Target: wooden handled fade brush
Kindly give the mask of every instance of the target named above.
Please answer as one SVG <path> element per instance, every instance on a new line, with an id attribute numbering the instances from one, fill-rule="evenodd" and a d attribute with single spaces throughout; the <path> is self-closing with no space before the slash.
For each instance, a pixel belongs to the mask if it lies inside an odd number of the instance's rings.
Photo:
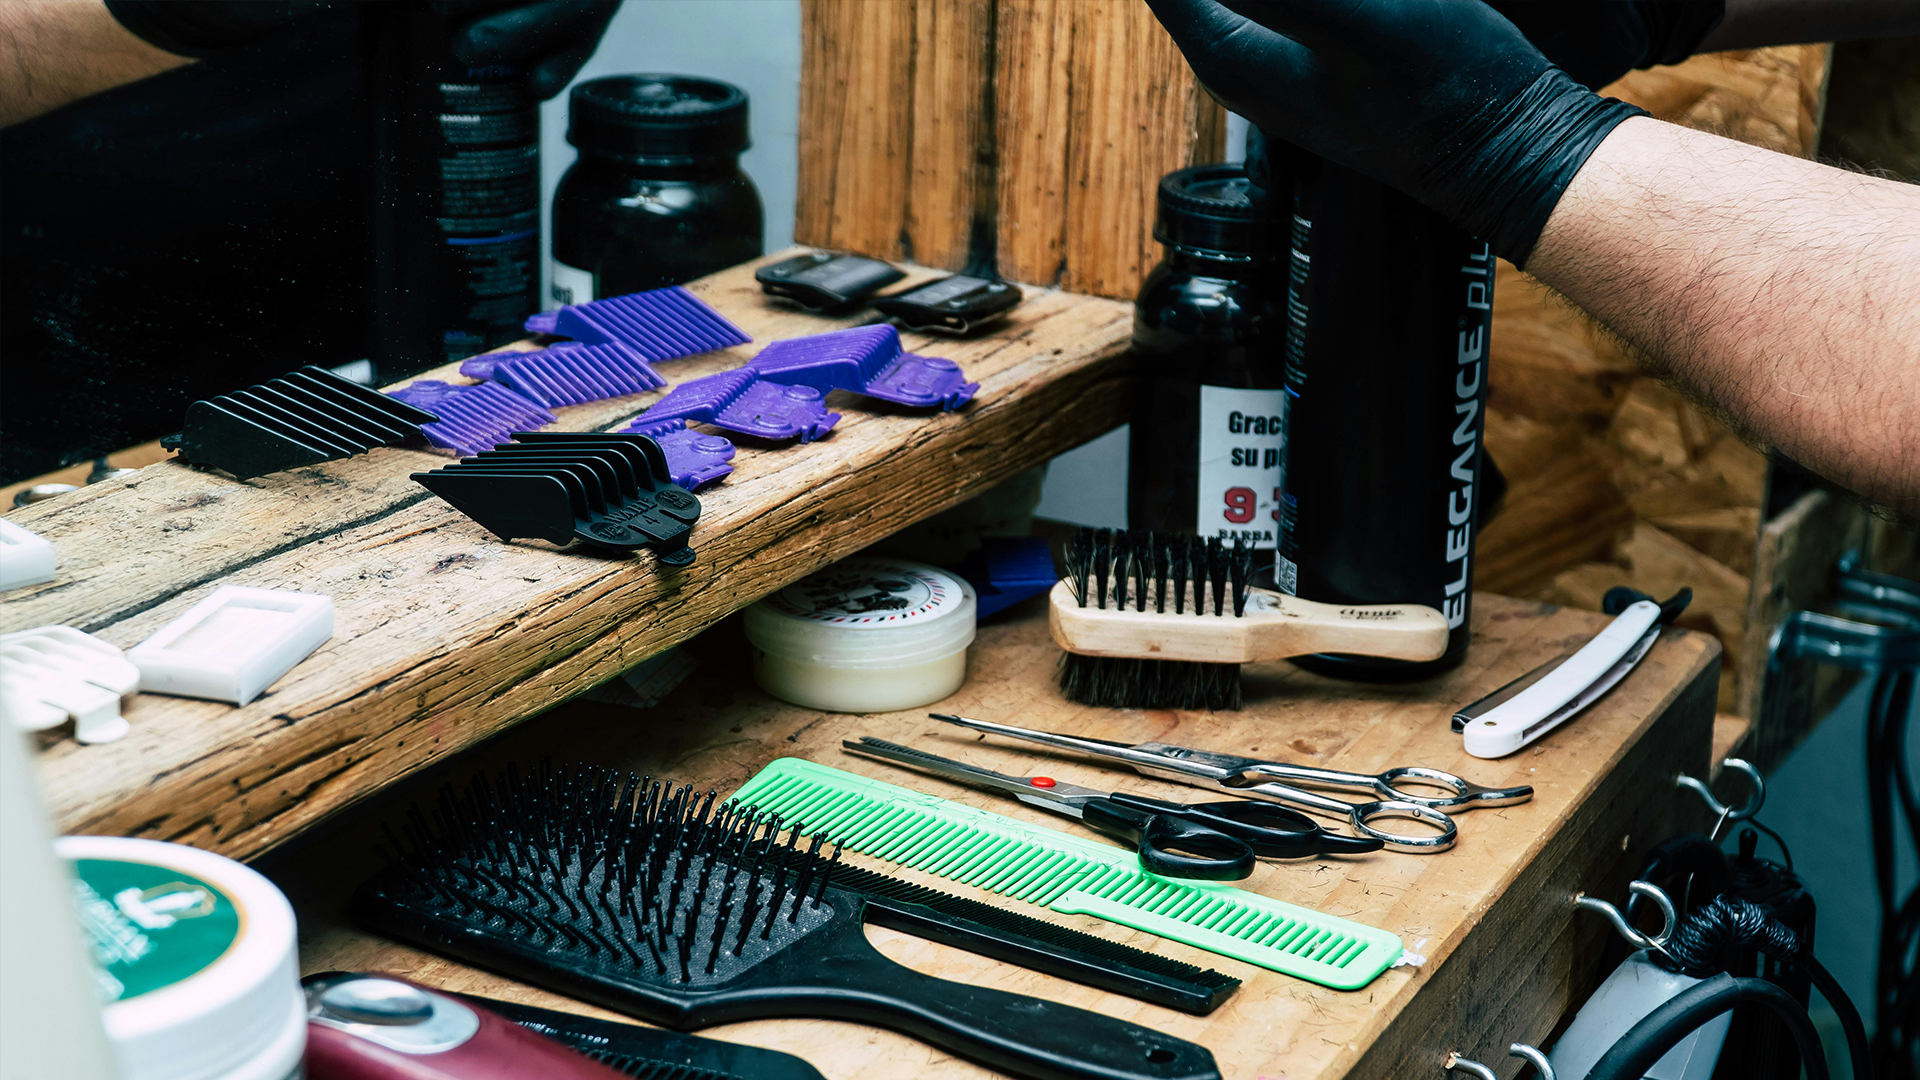
<path id="1" fill-rule="evenodd" d="M 1239 709 L 1242 697 L 1240 664 L 1318 653 L 1345 653 L 1417 661 L 1436 659 L 1445 651 L 1449 630 L 1444 616 L 1434 608 L 1409 604 L 1359 606 L 1318 603 L 1251 586 L 1252 551 L 1240 540 L 1229 547 L 1217 539 L 1178 534 L 1081 528 L 1066 549 L 1066 577 L 1051 590 L 1049 623 L 1053 639 L 1066 651 L 1058 678 L 1068 700 L 1101 707 Z"/>

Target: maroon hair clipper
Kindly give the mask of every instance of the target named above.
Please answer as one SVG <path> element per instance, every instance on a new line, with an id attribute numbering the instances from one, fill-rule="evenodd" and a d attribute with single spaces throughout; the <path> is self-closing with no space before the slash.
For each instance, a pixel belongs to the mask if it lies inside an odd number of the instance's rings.
<path id="1" fill-rule="evenodd" d="M 309 1080 L 527 1080 L 627 1080 L 625 1075 L 483 1008 L 390 976 L 329 972 L 303 979 L 308 1006 L 309 1027 L 305 1063 Z"/>

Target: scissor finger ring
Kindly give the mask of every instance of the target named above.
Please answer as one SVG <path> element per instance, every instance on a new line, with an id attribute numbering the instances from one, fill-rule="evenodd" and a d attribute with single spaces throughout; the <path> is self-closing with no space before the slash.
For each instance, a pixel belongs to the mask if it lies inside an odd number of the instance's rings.
<path id="1" fill-rule="evenodd" d="M 1355 804 L 1350 808 L 1349 819 L 1353 827 L 1364 835 L 1380 840 L 1388 850 L 1418 853 L 1432 853 L 1450 849 L 1457 841 L 1457 826 L 1447 814 L 1431 806 L 1399 800 Z M 1432 827 L 1436 832 L 1412 834 L 1390 832 L 1375 827 L 1370 823 L 1374 818 L 1396 817 L 1416 820 Z"/>
<path id="2" fill-rule="evenodd" d="M 1511 805 L 1529 800 L 1533 793 L 1532 787 L 1486 788 L 1449 772 L 1420 766 L 1408 766 L 1389 769 L 1376 777 L 1376 790 L 1384 799 L 1432 807 L 1451 814 L 1478 808 Z M 1408 790 L 1403 784 L 1417 787 L 1445 789 L 1453 794 L 1439 797 Z"/>

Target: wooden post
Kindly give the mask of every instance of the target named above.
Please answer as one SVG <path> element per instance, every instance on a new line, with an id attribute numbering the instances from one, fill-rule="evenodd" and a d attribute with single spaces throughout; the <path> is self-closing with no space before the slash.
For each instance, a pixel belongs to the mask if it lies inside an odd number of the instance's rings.
<path id="1" fill-rule="evenodd" d="M 805 0 L 803 7 L 802 127 L 796 237 L 802 243 L 955 270 L 991 268 L 1014 280 L 1130 300 L 1160 253 L 1151 237 L 1156 185 L 1167 171 L 1218 159 L 1224 154 L 1224 111 L 1207 96 L 1147 7 L 1127 0 L 904 0 L 880 5 L 846 0 Z"/>

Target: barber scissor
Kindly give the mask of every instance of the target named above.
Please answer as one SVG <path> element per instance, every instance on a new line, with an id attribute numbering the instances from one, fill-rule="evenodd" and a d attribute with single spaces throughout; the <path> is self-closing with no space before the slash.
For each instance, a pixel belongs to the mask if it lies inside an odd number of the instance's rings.
<path id="1" fill-rule="evenodd" d="M 1143 868 L 1159 876 L 1201 880 L 1241 880 L 1250 875 L 1257 857 L 1295 857 L 1332 853 L 1357 853 L 1379 849 L 1379 841 L 1328 833 L 1303 815 L 1273 804 L 1242 801 L 1202 804 L 1183 804 L 1119 792 L 1105 793 L 1043 776 L 1020 777 L 1008 775 L 875 738 L 842 741 L 847 751 L 921 769 L 951 780 L 1010 795 L 1028 804 L 1082 820 L 1084 824 L 1137 850 Z"/>
<path id="2" fill-rule="evenodd" d="M 1379 840 L 1390 850 L 1432 854 L 1452 847 L 1458 831 L 1449 815 L 1476 808 L 1512 805 L 1532 798 L 1531 786 L 1489 789 L 1445 771 L 1415 766 L 1393 768 L 1378 774 L 1363 774 L 1221 754 L 1153 742 L 1135 744 L 1052 733 L 947 714 L 930 714 L 933 718 L 961 726 L 1124 762 L 1144 774 L 1286 804 L 1347 821 L 1359 834 Z M 1408 818 L 1427 824 L 1435 832 L 1413 835 L 1383 831 L 1370 823 L 1377 818 Z M 1297 784 L 1358 790 L 1378 797 L 1363 803 L 1351 803 L 1293 785 Z M 1435 797 L 1404 791 L 1399 784 L 1417 784 L 1451 791 L 1451 795 Z"/>

